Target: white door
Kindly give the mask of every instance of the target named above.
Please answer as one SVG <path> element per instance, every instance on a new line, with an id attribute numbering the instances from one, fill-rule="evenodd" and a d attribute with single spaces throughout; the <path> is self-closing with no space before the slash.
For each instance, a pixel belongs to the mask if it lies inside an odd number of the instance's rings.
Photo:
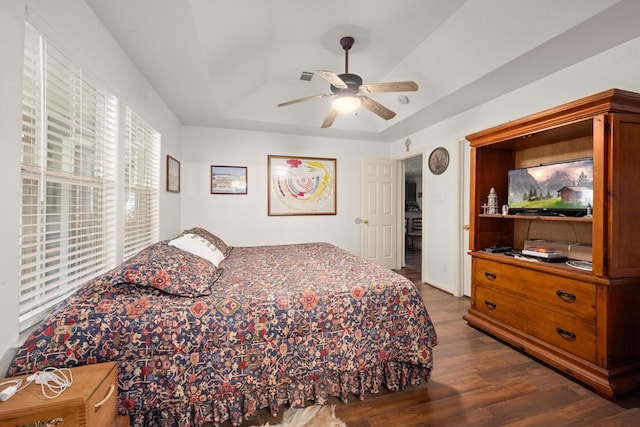
<path id="1" fill-rule="evenodd" d="M 462 199 L 462 216 L 461 221 L 462 227 L 461 238 L 462 280 L 462 292 L 464 296 L 471 296 L 471 257 L 468 253 L 469 249 L 469 239 L 470 191 L 470 143 L 464 139 L 461 143 L 462 160 Z"/>
<path id="2" fill-rule="evenodd" d="M 363 158 L 361 168 L 361 191 L 362 195 L 361 208 L 361 252 L 363 258 L 390 269 L 397 269 L 396 260 L 396 181 L 396 161 L 387 159 Z"/>

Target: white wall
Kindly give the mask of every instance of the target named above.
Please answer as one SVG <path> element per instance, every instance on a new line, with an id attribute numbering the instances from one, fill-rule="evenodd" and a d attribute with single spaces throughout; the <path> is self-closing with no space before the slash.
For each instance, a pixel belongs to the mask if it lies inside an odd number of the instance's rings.
<path id="1" fill-rule="evenodd" d="M 2 62 L 0 69 L 0 162 L 3 178 L 0 182 L 3 208 L 0 212 L 0 236 L 3 243 L 0 247 L 0 320 L 2 325 L 0 339 L 0 374 L 5 371 L 13 351 L 8 351 L 18 340 L 18 284 L 19 280 L 18 261 L 20 198 L 20 147 L 23 49 L 25 10 L 32 23 L 61 49 L 113 92 L 119 98 L 121 107 L 128 105 L 162 134 L 162 161 L 160 209 L 160 238 L 167 238 L 177 234 L 180 229 L 180 194 L 165 193 L 165 181 L 166 153 L 180 159 L 180 123 L 174 115 L 82 0 L 0 0 L 0 55 Z"/>
<path id="2" fill-rule="evenodd" d="M 189 166 L 182 168 L 182 222 L 184 227 L 201 226 L 216 234 L 232 246 L 244 246 L 321 241 L 329 242 L 353 253 L 360 254 L 360 225 L 355 224 L 355 219 L 360 216 L 360 163 L 363 156 L 390 158 L 390 144 L 349 140 L 345 140 L 194 127 L 184 127 L 182 136 L 183 144 L 182 153 L 184 164 Z M 336 158 L 337 178 L 337 215 L 290 216 L 268 216 L 267 177 L 268 155 L 306 156 L 313 157 Z M 247 166 L 248 195 L 210 195 L 210 165 Z"/>
<path id="3" fill-rule="evenodd" d="M 2 197 L 2 208 L 0 212 L 0 285 L 0 322 L 3 326 L 0 337 L 0 357 L 18 337 L 17 327 L 18 311 L 18 297 L 17 284 L 19 280 L 18 262 L 19 258 L 17 247 L 19 239 L 20 185 L 20 143 L 22 90 L 21 92 L 23 54 L 24 6 L 18 1 L 3 0 L 0 4 L 0 55 L 2 62 L 0 69 L 0 136 L 0 167 L 3 177 L 0 181 L 0 193 Z M 3 362 L 0 358 L 0 375 L 4 372 Z"/>
<path id="4" fill-rule="evenodd" d="M 468 248 L 459 248 L 459 234 L 466 219 L 458 219 L 461 186 L 460 177 L 460 141 L 467 135 L 508 121 L 612 88 L 640 92 L 640 37 L 484 104 L 409 136 L 412 141 L 412 152 L 422 152 L 426 160 L 433 149 L 441 145 L 447 147 L 451 155 L 449 170 L 439 176 L 433 176 L 425 166 L 423 177 L 423 249 L 422 280 L 456 295 L 461 286 L 458 267 L 462 254 Z M 404 139 L 393 142 L 392 155 L 398 158 L 406 158 Z"/>

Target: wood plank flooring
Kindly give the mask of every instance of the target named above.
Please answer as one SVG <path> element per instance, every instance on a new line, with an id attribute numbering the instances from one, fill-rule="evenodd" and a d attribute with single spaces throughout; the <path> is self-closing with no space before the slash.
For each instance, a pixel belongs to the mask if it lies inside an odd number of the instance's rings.
<path id="1" fill-rule="evenodd" d="M 398 271 L 417 284 L 438 334 L 439 343 L 434 349 L 434 369 L 429 381 L 395 394 L 387 391 L 368 396 L 362 401 L 352 398 L 346 405 L 335 398 L 337 416 L 350 427 L 469 426 L 640 426 L 640 390 L 615 401 L 604 399 L 570 378 L 480 331 L 469 326 L 462 318 L 469 305 L 469 299 L 454 297 L 420 281 L 419 251 L 415 251 L 407 256 L 407 267 Z M 279 423 L 283 410 L 275 417 L 263 410 L 257 417 L 242 424 L 248 426 Z"/>

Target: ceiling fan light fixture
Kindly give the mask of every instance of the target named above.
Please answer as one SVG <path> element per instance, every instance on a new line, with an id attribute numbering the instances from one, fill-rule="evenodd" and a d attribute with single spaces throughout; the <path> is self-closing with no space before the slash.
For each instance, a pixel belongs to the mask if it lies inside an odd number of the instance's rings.
<path id="1" fill-rule="evenodd" d="M 362 78 L 358 75 L 349 73 L 348 60 L 348 54 L 354 42 L 354 38 L 349 36 L 341 38 L 340 43 L 345 52 L 345 73 L 339 74 L 325 70 L 316 70 L 315 75 L 321 77 L 330 84 L 330 92 L 305 97 L 277 104 L 280 107 L 314 99 L 324 98 L 330 96 L 334 97 L 330 108 L 320 128 L 328 128 L 332 125 L 338 113 L 348 113 L 355 112 L 361 106 L 385 120 L 390 120 L 397 114 L 368 96 L 370 94 L 390 92 L 409 92 L 418 90 L 418 84 L 413 81 L 403 81 L 363 84 Z M 406 95 L 397 99 L 400 104 L 406 104 L 410 101 Z M 310 77 L 303 73 L 303 77 Z"/>
<path id="2" fill-rule="evenodd" d="M 344 113 L 352 112 L 358 109 L 362 105 L 362 100 L 359 96 L 355 95 L 338 95 L 332 102 L 332 106 L 337 110 Z"/>

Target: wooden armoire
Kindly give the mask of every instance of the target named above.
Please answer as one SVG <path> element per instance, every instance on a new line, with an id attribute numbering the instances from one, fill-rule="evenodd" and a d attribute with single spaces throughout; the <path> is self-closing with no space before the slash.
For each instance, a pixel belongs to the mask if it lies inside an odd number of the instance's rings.
<path id="1" fill-rule="evenodd" d="M 470 253 L 472 257 L 472 281 L 471 306 L 464 318 L 469 324 L 494 336 L 577 379 L 608 399 L 631 391 L 640 384 L 640 94 L 616 89 L 611 89 L 597 94 L 466 136 L 471 146 L 470 225 Z M 487 213 L 485 204 L 492 187 L 500 198 L 508 193 L 508 170 L 582 158 L 593 158 L 593 199 L 591 216 L 538 215 L 534 213 Z M 518 256 L 526 241 L 570 242 L 590 250 L 591 267 L 575 269 L 575 263 L 554 262 Z M 486 251 L 497 244 L 514 247 L 517 254 Z"/>

